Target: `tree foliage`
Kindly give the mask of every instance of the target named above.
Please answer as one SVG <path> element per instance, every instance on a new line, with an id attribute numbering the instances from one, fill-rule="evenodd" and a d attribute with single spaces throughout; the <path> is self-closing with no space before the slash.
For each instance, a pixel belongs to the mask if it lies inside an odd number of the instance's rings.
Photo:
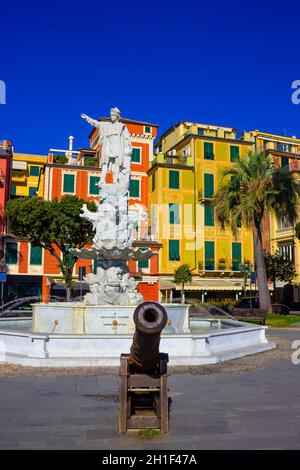
<path id="1" fill-rule="evenodd" d="M 186 283 L 190 283 L 192 280 L 192 272 L 189 265 L 185 263 L 180 266 L 175 270 L 174 277 L 174 283 L 182 285 L 181 286 L 181 292 L 182 302 L 184 302 L 184 286 Z"/>
<path id="2" fill-rule="evenodd" d="M 235 236 L 238 232 L 240 225 L 252 229 L 254 236 L 254 247 L 259 294 L 261 308 L 271 312 L 271 304 L 264 261 L 262 241 L 262 229 L 264 216 L 271 213 L 281 216 L 288 216 L 292 221 L 296 219 L 299 193 L 299 186 L 291 173 L 281 168 L 275 169 L 272 157 L 264 152 L 250 152 L 248 156 L 239 159 L 222 173 L 221 184 L 214 198 L 214 202 L 217 218 L 223 228 L 228 224 Z"/>
<path id="3" fill-rule="evenodd" d="M 267 275 L 268 279 L 272 281 L 275 289 L 276 285 L 276 281 L 281 281 L 290 283 L 296 275 L 295 268 L 293 262 L 288 259 L 277 251 L 276 253 L 272 255 L 268 253 L 265 257 L 265 263 Z"/>
<path id="4" fill-rule="evenodd" d="M 87 202 L 75 196 L 69 195 L 65 195 L 59 201 L 56 197 L 53 201 L 46 201 L 37 197 L 33 198 L 27 197 L 10 200 L 7 205 L 5 214 L 9 221 L 9 227 L 15 236 L 29 238 L 33 246 L 39 246 L 50 252 L 57 260 L 59 266 L 66 286 L 68 298 L 70 295 L 70 290 L 73 284 L 73 269 L 77 259 L 70 251 L 73 247 L 81 248 L 91 241 L 93 237 L 93 232 L 91 224 L 85 219 L 80 216 L 82 205 Z M 87 205 L 90 211 L 95 211 L 96 207 L 94 201 L 89 201 Z"/>

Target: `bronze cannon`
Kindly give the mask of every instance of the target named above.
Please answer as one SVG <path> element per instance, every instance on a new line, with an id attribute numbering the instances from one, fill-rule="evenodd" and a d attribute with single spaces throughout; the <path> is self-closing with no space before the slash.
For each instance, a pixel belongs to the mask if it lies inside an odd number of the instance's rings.
<path id="1" fill-rule="evenodd" d="M 166 325 L 168 320 L 165 308 L 156 302 L 144 302 L 136 307 L 133 317 L 136 329 L 129 355 L 122 354 L 120 360 L 120 401 L 119 424 L 119 432 L 123 433 L 130 429 L 157 428 L 164 433 L 168 431 L 168 401 L 167 372 L 168 354 L 160 353 L 159 349 L 161 332 Z"/>
<path id="2" fill-rule="evenodd" d="M 165 308 L 161 305 L 155 302 L 144 302 L 136 307 L 133 317 L 135 323 L 136 329 L 133 340 L 128 359 L 128 364 L 132 373 L 142 373 L 149 374 L 154 373 L 158 366 L 160 357 L 159 352 L 160 336 L 163 329 L 166 326 L 168 318 Z"/>

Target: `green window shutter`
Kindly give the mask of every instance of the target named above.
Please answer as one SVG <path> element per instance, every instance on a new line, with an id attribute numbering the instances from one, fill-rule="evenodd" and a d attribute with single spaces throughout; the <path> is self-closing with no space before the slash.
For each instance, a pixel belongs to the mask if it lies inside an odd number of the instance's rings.
<path id="1" fill-rule="evenodd" d="M 180 223 L 179 212 L 179 204 L 169 203 L 169 223 L 172 224 L 178 224 Z"/>
<path id="2" fill-rule="evenodd" d="M 205 241 L 205 270 L 214 270 L 215 268 L 215 255 L 214 253 L 215 249 L 215 245 L 213 241 Z"/>
<path id="3" fill-rule="evenodd" d="M 173 170 L 169 170 L 169 188 L 172 189 L 179 189 L 179 171 Z"/>
<path id="4" fill-rule="evenodd" d="M 156 173 L 154 172 L 153 171 L 152 178 L 152 192 L 156 191 L 155 190 L 156 182 L 155 180 L 156 178 Z"/>
<path id="5" fill-rule="evenodd" d="M 230 159 L 233 163 L 234 162 L 238 160 L 239 160 L 240 156 L 240 148 L 237 146 L 231 145 L 230 148 Z"/>
<path id="6" fill-rule="evenodd" d="M 63 183 L 63 192 L 66 193 L 74 193 L 75 179 L 75 175 L 69 174 L 64 174 Z"/>
<path id="7" fill-rule="evenodd" d="M 140 197 L 140 181 L 137 179 L 131 179 L 130 181 L 130 185 L 129 189 L 130 193 L 130 197 L 136 198 Z"/>
<path id="8" fill-rule="evenodd" d="M 204 197 L 207 198 L 212 198 L 214 193 L 214 175 L 212 174 L 204 174 Z"/>
<path id="9" fill-rule="evenodd" d="M 214 154 L 213 147 L 213 143 L 209 142 L 204 142 L 204 158 L 210 160 L 214 160 Z"/>
<path id="10" fill-rule="evenodd" d="M 36 196 L 37 188 L 35 187 L 30 187 L 29 190 L 29 196 L 32 197 Z"/>
<path id="11" fill-rule="evenodd" d="M 151 126 L 146 126 L 144 127 L 144 131 L 146 134 L 150 134 L 151 132 Z"/>
<path id="12" fill-rule="evenodd" d="M 169 240 L 169 260 L 172 261 L 180 261 L 180 249 L 179 240 Z"/>
<path id="13" fill-rule="evenodd" d="M 131 161 L 134 162 L 140 163 L 141 161 L 141 149 L 139 148 L 133 148 L 132 152 Z"/>
<path id="14" fill-rule="evenodd" d="M 38 246 L 32 246 L 31 244 L 30 255 L 30 265 L 42 265 L 42 247 Z"/>
<path id="15" fill-rule="evenodd" d="M 149 268 L 149 259 L 145 260 L 142 260 L 138 261 L 138 269 L 140 270 L 144 268 L 145 269 Z"/>
<path id="16" fill-rule="evenodd" d="M 89 181 L 89 194 L 96 195 L 100 194 L 99 193 L 99 187 L 95 185 L 100 182 L 100 177 L 98 176 L 90 176 Z"/>
<path id="17" fill-rule="evenodd" d="M 30 176 L 39 176 L 39 174 L 40 168 L 37 166 L 30 166 Z"/>
<path id="18" fill-rule="evenodd" d="M 289 166 L 289 158 L 287 157 L 281 157 L 281 167 L 284 167 L 288 168 Z"/>
<path id="19" fill-rule="evenodd" d="M 12 196 L 16 195 L 16 185 L 11 185 L 11 194 Z"/>
<path id="20" fill-rule="evenodd" d="M 17 264 L 18 260 L 18 244 L 16 243 L 6 243 L 5 256 L 5 262 L 8 264 Z"/>
<path id="21" fill-rule="evenodd" d="M 213 207 L 209 204 L 205 204 L 204 209 L 204 219 L 205 226 L 214 226 L 214 211 Z"/>
<path id="22" fill-rule="evenodd" d="M 241 243 L 235 242 L 233 242 L 232 245 L 232 270 L 235 271 L 239 271 L 239 265 L 241 262 Z"/>

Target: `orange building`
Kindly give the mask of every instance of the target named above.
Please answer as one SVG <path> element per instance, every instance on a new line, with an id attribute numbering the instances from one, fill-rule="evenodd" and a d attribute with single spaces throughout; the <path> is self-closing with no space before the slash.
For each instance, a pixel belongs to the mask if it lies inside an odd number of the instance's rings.
<path id="1" fill-rule="evenodd" d="M 48 200 L 59 199 L 66 194 L 72 194 L 86 200 L 98 200 L 98 194 L 99 190 L 96 184 L 100 179 L 101 171 L 99 165 L 101 157 L 101 148 L 97 143 L 98 138 L 96 129 L 93 129 L 90 135 L 90 149 L 83 149 L 73 150 L 73 140 L 71 136 L 69 150 L 51 149 L 48 156 L 48 161 L 44 165 L 39 177 L 38 196 Z M 65 295 L 60 269 L 55 258 L 47 251 L 33 247 L 25 240 L 8 239 L 6 251 L 13 256 L 6 256 L 9 276 L 7 287 L 6 300 L 29 295 Z M 153 141 L 157 132 L 157 126 L 152 124 L 124 119 L 131 135 L 131 141 L 133 147 L 129 205 L 136 204 L 144 206 L 148 211 L 148 181 L 147 170 L 153 154 Z M 129 261 L 129 268 L 133 275 L 140 280 L 138 288 L 146 300 L 158 300 L 159 291 L 158 284 L 158 253 L 149 260 L 137 262 Z M 160 245 L 148 236 L 148 226 L 141 226 L 136 230 L 134 246 L 149 247 L 154 251 L 159 251 Z M 85 266 L 87 273 L 95 269 L 90 260 L 77 260 L 74 275 L 76 280 L 80 266 Z M 75 295 L 79 294 L 80 284 L 75 282 Z M 87 285 L 83 284 L 84 290 L 88 289 Z M 112 175 L 108 174 L 106 178 L 110 179 Z"/>

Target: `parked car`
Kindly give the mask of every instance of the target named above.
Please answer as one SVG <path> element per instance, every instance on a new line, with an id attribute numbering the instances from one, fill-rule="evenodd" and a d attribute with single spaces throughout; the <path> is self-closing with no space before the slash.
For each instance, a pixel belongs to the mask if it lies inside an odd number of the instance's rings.
<path id="1" fill-rule="evenodd" d="M 253 313 L 254 313 L 260 309 L 259 302 L 259 298 L 257 297 L 245 297 L 236 302 L 236 303 L 233 308 L 232 312 L 233 316 L 243 315 L 244 312 L 245 314 L 245 309 L 250 311 L 250 308 Z M 283 304 L 278 303 L 274 303 L 273 305 L 272 303 L 272 312 L 275 313 L 283 315 L 288 315 L 290 311 L 289 307 Z"/>

